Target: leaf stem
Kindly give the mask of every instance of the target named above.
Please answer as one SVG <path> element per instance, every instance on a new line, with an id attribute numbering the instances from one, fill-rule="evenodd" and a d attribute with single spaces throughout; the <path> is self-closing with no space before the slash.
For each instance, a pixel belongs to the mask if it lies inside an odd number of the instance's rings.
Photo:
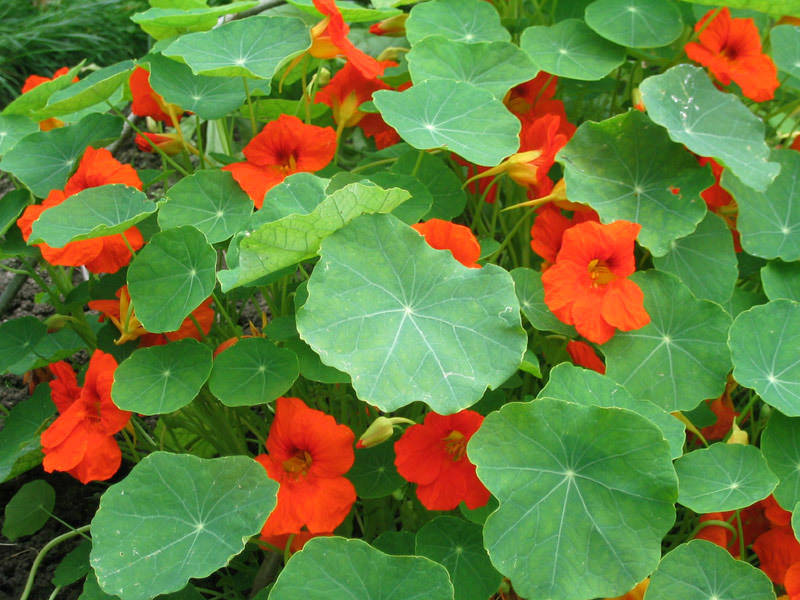
<path id="1" fill-rule="evenodd" d="M 257 128 L 257 124 L 253 105 L 246 77 L 242 76 L 242 80 L 248 106 L 249 110 L 249 115 L 252 132 L 251 139 L 258 133 Z"/>
<path id="2" fill-rule="evenodd" d="M 37 555 L 31 568 L 25 587 L 19 600 L 27 600 L 32 589 L 35 576 L 40 565 L 46 554 L 56 546 L 61 543 L 77 535 L 81 535 L 90 529 L 91 525 L 86 525 L 79 528 L 61 535 L 51 540 L 47 543 Z"/>

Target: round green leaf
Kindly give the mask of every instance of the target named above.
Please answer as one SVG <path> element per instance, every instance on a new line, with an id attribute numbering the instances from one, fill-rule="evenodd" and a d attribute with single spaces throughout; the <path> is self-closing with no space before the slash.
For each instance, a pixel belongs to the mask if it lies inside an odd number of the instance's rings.
<path id="1" fill-rule="evenodd" d="M 433 198 L 433 203 L 431 209 L 423 218 L 427 219 L 436 218 L 447 220 L 453 219 L 462 213 L 466 205 L 466 194 L 462 187 L 462 182 L 456 174 L 446 164 L 441 158 L 422 152 L 422 161 L 419 160 L 420 151 L 412 151 L 402 154 L 392 166 L 390 173 L 413 175 L 425 185 Z"/>
<path id="2" fill-rule="evenodd" d="M 730 328 L 729 344 L 734 367 L 733 378 L 743 386 L 753 388 L 765 402 L 788 416 L 800 417 L 800 362 L 797 357 L 797 349 L 800 342 L 800 303 L 783 299 L 779 299 L 741 313 Z"/>
<path id="3" fill-rule="evenodd" d="M 384 553 L 395 556 L 411 556 L 415 555 L 415 534 L 408 531 L 385 531 L 372 541 L 372 546 Z"/>
<path id="4" fill-rule="evenodd" d="M 90 569 L 89 558 L 91 547 L 91 541 L 85 539 L 75 548 L 67 554 L 57 566 L 53 576 L 52 583 L 56 586 L 67 586 L 77 581 L 86 575 Z"/>
<path id="5" fill-rule="evenodd" d="M 148 199 L 144 193 L 133 187 L 121 184 L 109 184 L 85 189 L 67 198 L 62 203 L 43 212 L 33 224 L 29 244 L 44 242 L 53 247 L 61 248 L 70 242 L 89 239 L 122 233 L 157 210 L 157 205 Z"/>
<path id="6" fill-rule="evenodd" d="M 679 8 L 670 0 L 627 0 L 623 2 L 616 0 L 596 0 L 585 9 L 585 19 L 588 26 L 601 36 L 619 45 L 634 48 L 654 48 L 668 45 L 677 39 L 684 29 Z"/>
<path id="7" fill-rule="evenodd" d="M 471 270 L 457 262 L 448 250 L 433 250 L 420 235 L 390 215 L 363 215 L 325 240 L 320 249 L 321 260 L 308 283 L 309 298 L 297 313 L 297 328 L 302 338 L 321 356 L 324 362 L 350 374 L 358 397 L 388 413 L 419 399 L 441 414 L 451 414 L 476 403 L 488 387 L 497 388 L 517 370 L 528 340 L 520 324 L 519 307 L 509 273 L 493 265 Z"/>
<path id="8" fill-rule="evenodd" d="M 18 470 L 24 457 L 33 453 L 40 448 L 40 433 L 56 409 L 51 400 L 49 384 L 44 383 L 37 386 L 32 396 L 21 401 L 12 408 L 10 414 L 6 416 L 3 427 L 0 431 L 0 483 L 18 473 L 28 469 Z M 32 467 L 40 462 L 39 456 L 29 465 Z"/>
<path id="9" fill-rule="evenodd" d="M 734 292 L 729 300 L 722 304 L 723 308 L 735 319 L 740 313 L 753 307 L 753 306 L 766 303 L 768 300 L 762 291 L 756 292 L 747 291 L 739 287 L 735 287 Z"/>
<path id="10" fill-rule="evenodd" d="M 678 502 L 699 514 L 713 512 L 741 509 L 767 497 L 778 484 L 778 479 L 770 470 L 764 457 L 759 449 L 749 445 L 716 443 L 707 448 L 693 451 L 680 457 L 674 464 L 679 481 L 679 493 Z"/>
<path id="11" fill-rule="evenodd" d="M 307 26 L 300 19 L 289 17 L 272 17 L 260 15 L 227 23 L 210 31 L 185 35 L 179 38 L 163 51 L 164 56 L 177 57 L 187 63 L 195 74 L 234 77 L 239 76 L 269 80 L 286 59 L 310 47 L 310 37 Z"/>
<path id="12" fill-rule="evenodd" d="M 390 556 L 357 539 L 347 539 L 339 537 L 318 537 L 307 542 L 302 552 L 295 553 L 278 577 L 270 594 L 270 600 L 354 600 L 408 600 L 424 598 L 428 600 L 453 600 L 453 587 L 444 567 L 426 558 L 415 556 Z"/>
<path id="13" fill-rule="evenodd" d="M 387 123 L 397 130 L 401 137 L 411 145 L 421 150 L 443 147 L 478 165 L 494 166 L 518 150 L 520 125 L 519 120 L 507 110 L 503 103 L 487 91 L 466 83 L 446 80 L 428 80 L 401 92 L 382 90 L 373 95 L 374 103 Z"/>
<path id="14" fill-rule="evenodd" d="M 780 25 L 770 29 L 770 37 L 772 58 L 775 64 L 779 69 L 795 78 L 800 78 L 800 27 L 793 25 Z"/>
<path id="15" fill-rule="evenodd" d="M 539 331 L 550 331 L 570 337 L 578 336 L 573 326 L 565 324 L 554 316 L 545 303 L 543 286 L 541 280 L 541 273 L 524 267 L 518 267 L 510 272 L 515 284 L 515 291 L 521 307 L 522 312 L 528 320 Z"/>
<path id="16" fill-rule="evenodd" d="M 188 404 L 196 397 L 212 370 L 212 354 L 210 349 L 193 339 L 188 338 L 160 346 L 139 349 L 121 363 L 114 374 L 114 383 L 112 387 L 112 399 L 119 408 L 149 415 L 170 413 Z"/>
<path id="17" fill-rule="evenodd" d="M 242 456 L 202 459 L 186 454 L 155 452 L 145 457 L 124 480 L 108 488 L 101 498 L 100 506 L 92 522 L 93 547 L 90 561 L 102 590 L 126 600 L 146 600 L 156 595 L 181 590 L 191 577 L 205 577 L 222 567 L 243 550 L 248 539 L 259 532 L 276 502 L 278 484 L 268 477 L 263 467 L 251 458 Z"/>
<path id="18" fill-rule="evenodd" d="M 703 69 L 684 64 L 672 68 L 662 74 L 645 78 L 640 87 L 648 115 L 654 122 L 666 128 L 673 141 L 684 144 L 693 152 L 701 156 L 714 158 L 728 168 L 748 186 L 763 192 L 780 172 L 780 164 L 768 162 L 770 150 L 764 141 L 765 127 L 763 121 L 749 110 L 736 95 L 722 92 L 716 89 Z"/>
<path id="19" fill-rule="evenodd" d="M 781 166 L 780 174 L 762 194 L 744 184 L 728 171 L 723 172 L 722 184 L 736 199 L 739 210 L 737 221 L 737 228 L 741 235 L 742 248 L 749 254 L 769 259 L 780 258 L 786 261 L 800 260 L 800 199 L 795 191 L 800 187 L 800 153 L 793 150 L 776 150 L 769 156 Z"/>
<path id="20" fill-rule="evenodd" d="M 79 73 L 84 63 L 71 68 L 68 72 L 50 81 L 46 81 L 25 93 L 19 96 L 2 110 L 3 116 L 14 115 L 21 115 L 32 116 L 35 112 L 44 107 L 51 96 L 55 93 L 73 84 L 73 80 Z"/>
<path id="21" fill-rule="evenodd" d="M 207 241 L 211 244 L 226 240 L 244 226 L 253 210 L 253 203 L 228 172 L 217 170 L 203 170 L 181 180 L 167 191 L 167 202 L 159 209 L 158 222 L 162 230 L 188 225 L 192 225 L 205 234 Z"/>
<path id="22" fill-rule="evenodd" d="M 665 556 L 652 576 L 646 595 L 648 600 L 711 600 L 776 600 L 772 584 L 766 574 L 747 563 L 733 558 L 729 552 L 713 543 L 703 540 L 693 540 L 676 548 Z"/>
<path id="23" fill-rule="evenodd" d="M 292 214 L 309 214 L 326 198 L 326 190 L 330 180 L 308 173 L 296 173 L 288 177 L 281 183 L 270 189 L 266 194 L 262 208 L 255 213 L 249 223 L 250 227 L 255 228 L 260 225 L 286 217 Z"/>
<path id="24" fill-rule="evenodd" d="M 433 196 L 425 184 L 416 177 L 400 173 L 383 171 L 369 174 L 366 178 L 384 189 L 395 187 L 408 191 L 411 197 L 393 210 L 391 213 L 406 224 L 416 224 L 431 211 L 434 201 Z"/>
<path id="25" fill-rule="evenodd" d="M 299 370 L 303 377 L 309 380 L 324 383 L 350 383 L 350 376 L 335 368 L 322 363 L 319 355 L 305 342 L 297 336 L 293 336 L 285 341 L 285 347 L 293 351 L 297 355 L 299 364 Z"/>
<path id="26" fill-rule="evenodd" d="M 614 407 L 628 409 L 650 420 L 661 430 L 670 447 L 672 459 L 680 457 L 683 453 L 683 447 L 685 440 L 685 427 L 683 423 L 648 400 L 634 398 L 626 389 L 607 377 L 589 369 L 581 368 L 568 363 L 561 363 L 550 371 L 548 383 L 539 393 L 538 398 L 553 398 L 587 406 Z"/>
<path id="27" fill-rule="evenodd" d="M 215 358 L 209 382 L 209 389 L 226 406 L 249 406 L 271 402 L 285 393 L 293 384 L 299 373 L 297 355 L 289 349 L 279 348 L 266 338 L 248 338 L 240 340 Z"/>
<path id="28" fill-rule="evenodd" d="M 123 123 L 120 118 L 105 114 L 93 113 L 88 115 L 75 124 L 45 132 L 41 131 L 28 135 L 7 152 L 0 163 L 0 170 L 11 172 L 33 191 L 36 196 L 46 197 L 52 189 L 63 188 L 67 180 L 87 146 L 100 147 L 118 138 L 121 133 Z"/>
<path id="29" fill-rule="evenodd" d="M 40 530 L 49 519 L 55 505 L 56 493 L 52 486 L 44 480 L 35 480 L 24 484 L 5 506 L 2 532 L 11 542 L 21 537 L 31 535 Z"/>
<path id="30" fill-rule="evenodd" d="M 697 299 L 707 299 L 722 304 L 731 298 L 739 274 L 737 258 L 733 246 L 733 240 L 730 230 L 721 218 L 709 211 L 695 231 L 686 237 L 672 241 L 666 254 L 662 257 L 654 257 L 653 263 L 657 269 L 671 273 L 679 278 Z"/>
<path id="31" fill-rule="evenodd" d="M 127 278 L 130 295 L 136 307 L 137 318 L 148 331 L 158 333 L 178 330 L 186 317 L 211 295 L 215 284 L 216 252 L 207 242 L 205 236 L 194 227 L 186 226 L 172 229 L 155 234 L 147 245 L 140 250 L 128 269 Z"/>
<path id="32" fill-rule="evenodd" d="M 499 587 L 502 577 L 494 568 L 483 545 L 482 526 L 458 518 L 443 516 L 426 523 L 416 534 L 416 554 L 430 559 L 444 566 L 449 573 L 455 592 L 455 600 L 487 600 Z"/>
<path id="33" fill-rule="evenodd" d="M 567 19 L 550 26 L 537 26 L 529 27 L 523 31 L 519 45 L 530 57 L 538 68 L 551 74 L 572 79 L 592 81 L 601 79 L 623 63 L 626 55 L 625 49 L 599 36 L 582 21 L 577 19 Z"/>
<path id="34" fill-rule="evenodd" d="M 244 103 L 246 97 L 242 81 L 238 78 L 210 77 L 193 74 L 189 67 L 176 61 L 166 58 L 159 54 L 155 54 L 148 57 L 150 68 L 150 86 L 168 102 L 173 103 L 208 120 L 218 119 L 226 116 Z"/>
<path id="35" fill-rule="evenodd" d="M 774 492 L 774 496 L 778 503 L 787 510 L 792 510 L 800 499 L 800 419 L 788 417 L 774 410 L 761 437 L 761 449 L 767 461 L 770 470 L 776 474 L 780 481 Z"/>
<path id="36" fill-rule="evenodd" d="M 512 580 L 516 591 L 523 597 L 574 600 L 621 595 L 645 578 L 659 562 L 661 540 L 674 523 L 677 482 L 667 443 L 659 429 L 647 419 L 627 410 L 578 405 L 549 398 L 527 403 L 510 403 L 487 417 L 468 445 L 469 459 L 477 465 L 478 476 L 500 502 L 500 507 L 485 521 L 484 542 L 495 567 Z"/>
<path id="37" fill-rule="evenodd" d="M 30 191 L 23 189 L 7 191 L 2 198 L 3 201 L 0 205 L 0 237 L 5 235 L 8 230 L 15 225 L 17 220 L 23 211 L 28 205 L 31 199 Z"/>
<path id="38" fill-rule="evenodd" d="M 407 483 L 398 473 L 394 464 L 395 454 L 392 442 L 388 440 L 374 447 L 357 449 L 355 453 L 355 461 L 347 476 L 356 488 L 357 495 L 361 498 L 383 498 Z"/>
<path id="39" fill-rule="evenodd" d="M 258 2 L 250 1 L 239 1 L 220 6 L 209 7 L 205 6 L 191 7 L 186 6 L 178 7 L 159 7 L 155 6 L 144 12 L 134 14 L 130 19 L 137 24 L 147 33 L 157 40 L 161 40 L 190 32 L 205 31 L 212 29 L 223 15 L 236 13 L 256 6 Z"/>
<path id="40" fill-rule="evenodd" d="M 73 113 L 95 105 L 106 100 L 121 86 L 126 82 L 134 67 L 133 61 L 126 60 L 93 72 L 89 75 L 65 89 L 54 93 L 49 99 L 47 105 L 35 113 L 35 118 L 41 119 Z"/>
<path id="41" fill-rule="evenodd" d="M 537 73 L 537 69 L 526 54 L 512 43 L 503 41 L 470 43 L 453 41 L 439 35 L 433 35 L 415 44 L 407 56 L 409 72 L 414 83 L 418 84 L 426 80 L 441 79 L 468 83 L 488 91 L 500 100 L 514 86 L 534 78 Z"/>
<path id="42" fill-rule="evenodd" d="M 39 342 L 44 338 L 47 332 L 47 326 L 37 318 L 32 316 L 28 316 L 10 320 L 0 324 L 0 373 L 4 372 L 26 354 L 34 349 Z"/>
<path id="43" fill-rule="evenodd" d="M 10 115 L 0 115 L 0 156 L 12 148 L 19 141 L 26 136 L 39 131 L 39 127 L 37 122 L 25 116 L 9 114 Z"/>
<path id="44" fill-rule="evenodd" d="M 695 299 L 686 287 L 674 276 L 655 270 L 635 273 L 631 278 L 644 292 L 644 306 L 651 318 L 650 324 L 638 330 L 618 333 L 602 347 L 606 357 L 607 375 L 622 385 L 637 399 L 648 399 L 668 412 L 693 409 L 703 399 L 717 397 L 722 393 L 731 364 L 730 355 L 725 346 L 731 318 L 719 305 L 709 301 Z"/>
<path id="45" fill-rule="evenodd" d="M 766 264 L 761 270 L 761 278 L 765 294 L 771 300 L 776 300 L 782 298 L 788 299 L 796 301 L 800 301 L 800 263 L 795 262 L 791 263 L 785 263 L 779 260 L 774 260 Z"/>
<path id="46" fill-rule="evenodd" d="M 509 41 L 511 36 L 506 28 L 502 26 L 499 15 L 493 6 L 481 0 L 436 0 L 414 6 L 406 23 L 406 36 L 412 46 L 424 38 L 433 35 L 439 35 L 451 40 L 461 42 Z"/>
<path id="47" fill-rule="evenodd" d="M 693 232 L 706 213 L 706 206 L 699 193 L 714 183 L 713 176 L 694 159 L 681 145 L 671 142 L 666 132 L 639 111 L 630 111 L 599 123 L 586 122 L 581 125 L 567 145 L 560 151 L 558 158 L 565 166 L 564 178 L 572 201 L 588 204 L 598 212 L 603 222 L 625 220 L 642 224 L 637 240 L 657 257 L 666 254 L 672 241 Z"/>

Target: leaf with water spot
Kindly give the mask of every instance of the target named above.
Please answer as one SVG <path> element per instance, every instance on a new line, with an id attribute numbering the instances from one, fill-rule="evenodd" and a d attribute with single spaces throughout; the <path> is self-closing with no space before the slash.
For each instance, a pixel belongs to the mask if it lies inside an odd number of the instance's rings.
<path id="1" fill-rule="evenodd" d="M 439 35 L 454 41 L 463 42 L 509 41 L 511 36 L 506 28 L 501 24 L 500 17 L 494 6 L 481 0 L 436 0 L 414 6 L 405 25 L 407 38 L 412 46 L 426 37 L 433 35 Z"/>

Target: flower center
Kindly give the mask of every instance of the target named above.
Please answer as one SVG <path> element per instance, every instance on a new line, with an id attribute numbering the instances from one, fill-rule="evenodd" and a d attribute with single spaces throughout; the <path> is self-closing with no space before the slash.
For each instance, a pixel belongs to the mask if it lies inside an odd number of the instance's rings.
<path id="1" fill-rule="evenodd" d="M 594 259 L 589 263 L 588 268 L 589 274 L 593 281 L 594 285 L 605 285 L 615 280 L 616 276 L 609 268 L 605 261 L 598 259 Z"/>
<path id="2" fill-rule="evenodd" d="M 297 170 L 297 162 L 295 156 L 293 152 L 285 152 L 280 155 L 280 168 L 284 173 L 291 174 L 295 173 Z"/>
<path id="3" fill-rule="evenodd" d="M 293 457 L 283 462 L 282 465 L 283 469 L 288 473 L 299 475 L 306 475 L 312 463 L 312 456 L 306 451 L 298 449 Z"/>
<path id="4" fill-rule="evenodd" d="M 442 440 L 445 450 L 451 456 L 453 461 L 458 461 L 463 458 L 466 448 L 467 440 L 463 434 L 457 430 L 453 430 L 445 437 Z"/>

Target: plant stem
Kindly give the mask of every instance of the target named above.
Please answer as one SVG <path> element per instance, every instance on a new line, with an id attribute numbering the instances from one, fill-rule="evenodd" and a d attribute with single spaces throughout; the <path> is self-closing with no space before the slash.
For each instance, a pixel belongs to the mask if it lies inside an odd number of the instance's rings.
<path id="1" fill-rule="evenodd" d="M 252 134 L 251 138 L 255 136 L 258 132 L 254 109 L 246 77 L 242 76 L 243 85 L 249 110 L 250 123 L 252 130 Z"/>
<path id="2" fill-rule="evenodd" d="M 37 555 L 32 566 L 24 589 L 19 600 L 27 600 L 33 587 L 33 582 L 37 571 L 46 554 L 56 546 L 61 543 L 77 535 L 81 535 L 90 529 L 91 525 L 86 525 L 79 528 L 61 535 L 51 540 L 47 543 Z"/>

